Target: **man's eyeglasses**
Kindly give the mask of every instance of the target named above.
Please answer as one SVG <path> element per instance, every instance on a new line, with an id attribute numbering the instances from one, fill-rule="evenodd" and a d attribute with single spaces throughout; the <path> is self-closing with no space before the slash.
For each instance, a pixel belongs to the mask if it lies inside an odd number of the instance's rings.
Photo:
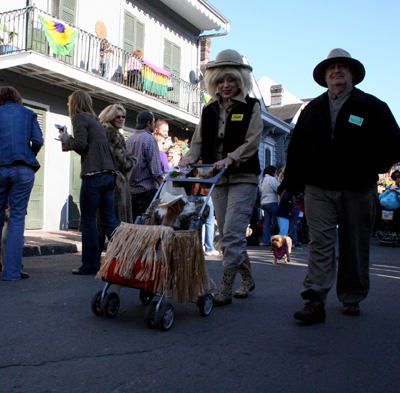
<path id="1" fill-rule="evenodd" d="M 116 119 L 124 119 L 127 117 L 125 116 L 118 115 L 117 117 L 116 115 Z"/>

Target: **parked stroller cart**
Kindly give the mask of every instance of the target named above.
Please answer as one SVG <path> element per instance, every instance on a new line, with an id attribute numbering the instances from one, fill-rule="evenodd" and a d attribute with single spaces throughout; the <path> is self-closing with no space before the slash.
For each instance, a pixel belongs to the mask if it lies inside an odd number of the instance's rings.
<path id="1" fill-rule="evenodd" d="M 172 327 L 175 317 L 174 306 L 168 301 L 169 297 L 179 303 L 195 302 L 202 316 L 210 316 L 213 306 L 213 297 L 209 292 L 210 282 L 199 234 L 201 227 L 208 215 L 208 208 L 207 204 L 215 185 L 223 174 L 224 170 L 213 176 L 213 165 L 198 164 L 190 166 L 199 172 L 200 177 L 188 177 L 178 167 L 174 167 L 164 180 L 145 214 L 136 218 L 135 224 L 122 223 L 116 230 L 110 242 L 99 272 L 96 277 L 101 279 L 106 283 L 104 289 L 97 292 L 92 299 L 91 308 L 95 315 L 104 315 L 110 318 L 117 316 L 120 306 L 120 295 L 115 292 L 109 292 L 111 286 L 124 287 L 140 289 L 140 301 L 147 306 L 145 320 L 148 327 L 168 330 Z M 173 192 L 190 185 L 198 182 L 202 188 L 210 188 L 210 192 L 204 201 L 194 196 L 183 197 L 166 192 L 162 193 L 163 187 Z"/>

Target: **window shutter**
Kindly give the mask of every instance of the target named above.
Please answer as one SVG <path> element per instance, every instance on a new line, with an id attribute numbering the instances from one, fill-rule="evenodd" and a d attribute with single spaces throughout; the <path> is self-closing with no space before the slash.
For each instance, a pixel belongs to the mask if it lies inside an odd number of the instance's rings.
<path id="1" fill-rule="evenodd" d="M 179 77 L 180 75 L 180 70 L 181 54 L 181 50 L 179 46 L 173 45 L 172 58 L 172 74 Z"/>
<path id="2" fill-rule="evenodd" d="M 72 25 L 75 25 L 75 18 L 76 0 L 62 0 L 61 6 L 60 19 Z"/>
<path id="3" fill-rule="evenodd" d="M 181 48 L 166 39 L 165 38 L 164 53 L 164 69 L 168 70 L 171 74 L 180 77 L 181 52 Z"/>
<path id="4" fill-rule="evenodd" d="M 136 20 L 136 48 L 134 49 L 144 52 L 144 23 L 140 22 L 141 21 Z"/>
<path id="5" fill-rule="evenodd" d="M 172 70 L 172 58 L 171 53 L 172 43 L 165 39 L 164 52 L 164 69 L 170 72 L 171 74 Z"/>
<path id="6" fill-rule="evenodd" d="M 123 49 L 129 53 L 133 53 L 134 49 L 135 35 L 135 20 L 134 16 L 127 12 L 125 12 L 124 17 L 124 45 Z"/>
<path id="7" fill-rule="evenodd" d="M 145 27 L 144 23 L 137 20 L 133 15 L 126 11 L 125 10 L 124 17 L 124 34 L 123 49 L 128 52 L 132 54 L 135 50 L 139 50 L 144 52 L 144 39 Z"/>
<path id="8" fill-rule="evenodd" d="M 44 126 L 44 117 L 43 113 L 37 113 L 37 117 L 38 123 L 43 134 Z"/>
<path id="9" fill-rule="evenodd" d="M 177 46 L 171 42 L 166 39 L 164 41 L 164 69 L 170 72 L 174 76 L 180 78 L 180 62 L 181 54 L 180 56 L 181 49 Z M 176 105 L 179 105 L 180 99 L 180 92 L 181 88 L 180 81 L 177 79 L 171 78 L 169 84 L 172 89 L 168 92 L 168 101 Z"/>

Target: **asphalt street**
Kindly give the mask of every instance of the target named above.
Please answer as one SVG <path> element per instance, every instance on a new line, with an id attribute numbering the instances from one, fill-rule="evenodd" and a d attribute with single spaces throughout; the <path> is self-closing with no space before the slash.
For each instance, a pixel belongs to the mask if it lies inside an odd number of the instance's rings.
<path id="1" fill-rule="evenodd" d="M 25 269 L 31 278 L 15 282 L 0 282 L 1 312 L 0 367 L 0 392 L 10 393 L 63 392 L 123 393 L 134 392 L 277 392 L 366 393 L 400 392 L 400 308 L 399 301 L 400 279 L 400 248 L 379 247 L 377 240 L 371 238 L 371 290 L 367 299 L 361 303 L 361 314 L 356 317 L 344 316 L 333 289 L 328 297 L 326 323 L 306 327 L 293 319 L 293 312 L 304 306 L 299 294 L 300 286 L 306 272 L 307 246 L 293 250 L 291 264 L 273 265 L 269 248 L 250 247 L 249 251 L 257 287 L 248 299 L 235 299 L 231 305 L 214 309 L 209 317 L 202 317 L 195 304 L 173 304 L 175 308 L 175 322 L 169 331 L 148 328 L 144 321 L 146 307 L 139 301 L 139 291 L 131 288 L 122 288 L 123 309 L 113 319 L 94 315 L 91 310 L 91 300 L 95 293 L 104 287 L 104 283 L 91 276 L 73 276 L 70 269 L 79 267 L 80 254 L 70 254 L 24 258 Z M 221 257 L 209 257 L 207 263 L 211 278 L 218 285 L 222 276 Z M 237 277 L 235 288 L 240 285 Z"/>

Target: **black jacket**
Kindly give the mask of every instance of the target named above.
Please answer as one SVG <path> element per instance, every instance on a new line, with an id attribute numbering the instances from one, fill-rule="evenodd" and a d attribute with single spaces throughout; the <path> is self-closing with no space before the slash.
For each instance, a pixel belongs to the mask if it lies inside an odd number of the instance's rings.
<path id="1" fill-rule="evenodd" d="M 244 143 L 250 122 L 254 105 L 259 104 L 258 100 L 247 96 L 245 99 L 248 104 L 240 103 L 235 104 L 229 112 L 229 116 L 227 116 L 223 141 L 223 150 L 222 155 L 225 159 L 228 153 L 233 151 Z M 204 108 L 202 115 L 202 140 L 207 142 L 202 144 L 202 159 L 204 164 L 210 164 L 217 161 L 216 150 L 217 146 L 220 141 L 218 139 L 219 103 L 215 101 Z M 238 167 L 229 166 L 226 173 L 253 173 L 257 175 L 261 174 L 259 161 L 257 152 L 245 162 Z"/>
<path id="2" fill-rule="evenodd" d="M 400 130 L 387 104 L 373 96 L 354 88 L 337 115 L 335 129 L 332 131 L 329 104 L 327 92 L 310 102 L 301 113 L 288 148 L 288 155 L 284 181 L 286 189 L 292 194 L 302 191 L 307 184 L 331 190 L 337 190 L 360 189 L 369 186 L 378 180 L 378 174 L 387 172 L 395 162 L 400 161 Z"/>

